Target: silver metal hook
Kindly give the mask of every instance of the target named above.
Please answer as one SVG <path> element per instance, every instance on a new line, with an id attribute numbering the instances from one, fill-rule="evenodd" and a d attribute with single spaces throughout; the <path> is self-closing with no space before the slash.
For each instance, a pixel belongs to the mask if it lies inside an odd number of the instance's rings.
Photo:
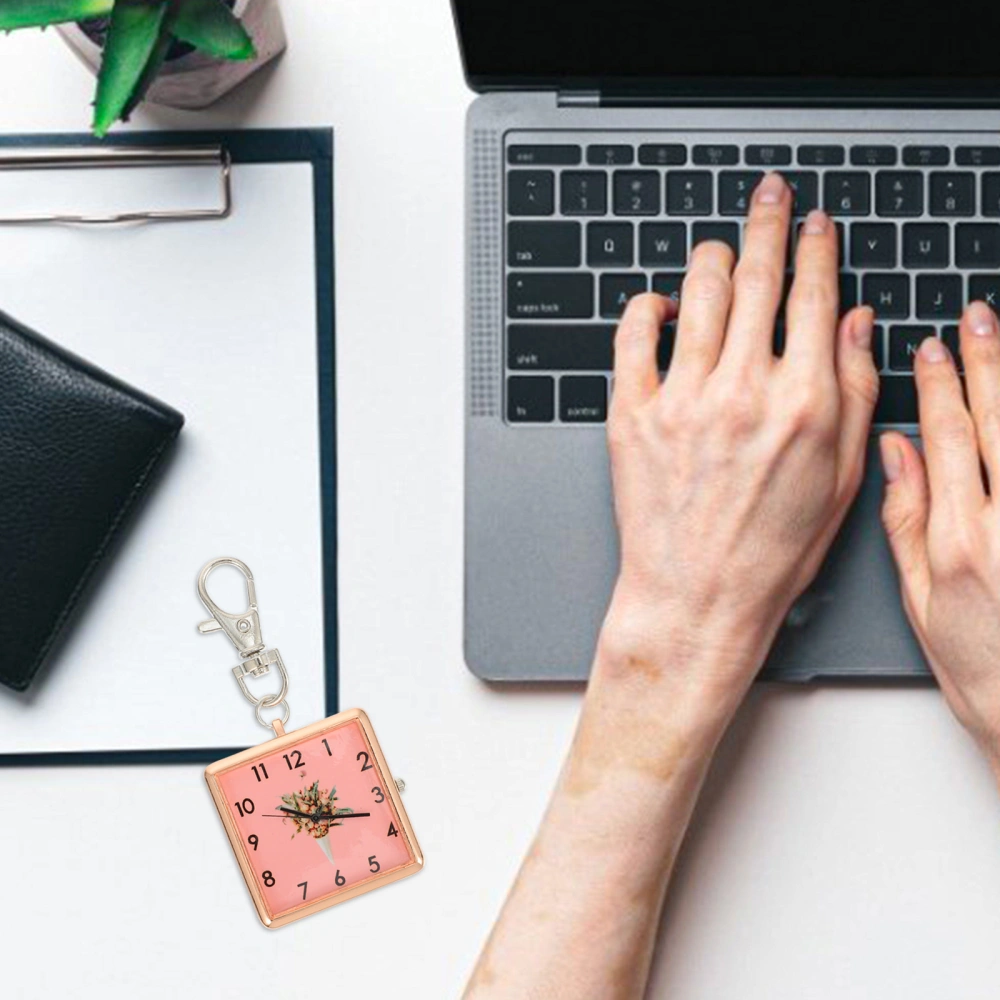
<path id="1" fill-rule="evenodd" d="M 201 635 L 223 630 L 239 651 L 242 662 L 232 670 L 243 694 L 254 707 L 258 721 L 267 729 L 272 726 L 261 717 L 261 709 L 285 705 L 281 723 L 288 720 L 288 706 L 285 700 L 288 689 L 288 676 L 279 652 L 276 648 L 266 649 L 261 632 L 253 575 L 247 565 L 235 557 L 220 557 L 207 563 L 200 572 L 197 583 L 199 597 L 213 618 L 197 625 Z M 234 566 L 244 576 L 247 589 L 247 610 L 237 615 L 221 609 L 207 592 L 207 578 L 217 568 L 224 565 Z M 259 678 L 269 675 L 271 665 L 277 667 L 281 682 L 280 691 L 259 697 L 249 690 L 247 677 Z"/>
<path id="2" fill-rule="evenodd" d="M 262 638 L 253 576 L 248 566 L 240 560 L 233 557 L 221 557 L 208 562 L 200 572 L 197 583 L 200 599 L 212 616 L 211 620 L 200 623 L 197 630 L 204 635 L 219 630 L 224 631 L 244 658 L 265 648 Z M 248 609 L 240 614 L 227 613 L 217 605 L 207 592 L 207 578 L 214 570 L 223 565 L 234 566 L 244 577 L 246 582 Z"/>

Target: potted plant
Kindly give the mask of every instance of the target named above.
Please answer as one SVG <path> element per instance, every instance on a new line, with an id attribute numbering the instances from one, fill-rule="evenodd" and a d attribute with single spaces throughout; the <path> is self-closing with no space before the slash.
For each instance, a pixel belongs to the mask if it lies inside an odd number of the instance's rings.
<path id="1" fill-rule="evenodd" d="M 0 0 L 0 30 L 56 25 L 77 54 L 98 74 L 93 120 L 93 133 L 103 137 L 117 120 L 126 118 L 142 100 L 189 108 L 202 107 L 214 101 L 280 53 L 286 45 L 277 0 Z"/>

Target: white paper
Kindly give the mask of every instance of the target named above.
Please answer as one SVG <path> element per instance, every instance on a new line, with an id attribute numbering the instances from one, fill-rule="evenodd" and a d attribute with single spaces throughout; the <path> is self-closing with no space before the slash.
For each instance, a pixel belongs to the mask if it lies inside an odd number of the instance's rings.
<path id="1" fill-rule="evenodd" d="M 297 164 L 236 165 L 233 172 L 234 212 L 231 219 L 104 228 L 0 227 L 0 308 L 57 343 L 180 410 L 187 419 L 177 447 L 53 659 L 23 696 L 0 688 L 0 752 L 248 746 L 266 737 L 230 671 L 240 657 L 223 633 L 199 635 L 196 624 L 209 617 L 196 594 L 195 577 L 209 558 L 233 554 L 254 572 L 264 640 L 280 649 L 290 675 L 291 725 L 302 725 L 325 716 L 314 218 L 311 165 Z M 88 172 L 88 209 L 105 208 L 93 191 L 102 174 L 108 209 L 121 205 L 121 185 L 144 171 Z M 214 182 L 210 172 L 195 170 L 175 174 L 170 198 L 201 205 Z M 210 579 L 209 591 L 226 610 L 243 611 L 245 600 L 236 571 L 220 571 Z M 38 202 L 68 180 L 65 171 L 33 173 Z M 0 174 L 0 204 L 7 176 Z"/>

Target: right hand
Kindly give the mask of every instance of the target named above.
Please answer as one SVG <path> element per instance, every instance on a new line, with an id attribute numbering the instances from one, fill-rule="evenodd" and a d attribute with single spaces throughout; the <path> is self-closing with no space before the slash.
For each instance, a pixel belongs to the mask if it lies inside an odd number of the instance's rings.
<path id="1" fill-rule="evenodd" d="M 893 431 L 882 436 L 881 449 L 887 484 L 882 517 L 899 571 L 904 608 L 951 709 L 984 749 L 1000 779 L 1000 332 L 995 314 L 982 302 L 968 306 L 960 326 L 960 351 L 966 374 L 967 406 L 953 358 L 941 342 L 931 337 L 922 344 L 915 362 L 924 457 L 907 437 Z"/>

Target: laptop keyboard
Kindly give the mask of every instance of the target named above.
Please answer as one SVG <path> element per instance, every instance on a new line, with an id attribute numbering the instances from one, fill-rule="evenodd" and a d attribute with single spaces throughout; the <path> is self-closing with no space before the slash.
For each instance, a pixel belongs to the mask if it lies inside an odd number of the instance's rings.
<path id="1" fill-rule="evenodd" d="M 842 312 L 863 302 L 876 311 L 874 354 L 882 383 L 876 423 L 912 425 L 918 418 L 913 372 L 914 351 L 927 335 L 941 336 L 958 357 L 958 321 L 965 303 L 980 298 L 1000 309 L 1000 145 L 905 137 L 892 144 L 855 141 L 716 141 L 592 141 L 591 135 L 521 134 L 507 139 L 505 175 L 506 418 L 512 424 L 595 424 L 606 420 L 615 324 L 630 296 L 649 290 L 677 298 L 691 248 L 704 239 L 722 239 L 739 251 L 750 195 L 766 170 L 779 169 L 794 190 L 797 221 L 813 208 L 823 207 L 837 222 L 841 251 L 840 291 Z M 667 327 L 660 346 L 660 369 L 668 368 L 674 329 Z M 782 353 L 783 307 L 775 329 L 775 351 Z"/>

